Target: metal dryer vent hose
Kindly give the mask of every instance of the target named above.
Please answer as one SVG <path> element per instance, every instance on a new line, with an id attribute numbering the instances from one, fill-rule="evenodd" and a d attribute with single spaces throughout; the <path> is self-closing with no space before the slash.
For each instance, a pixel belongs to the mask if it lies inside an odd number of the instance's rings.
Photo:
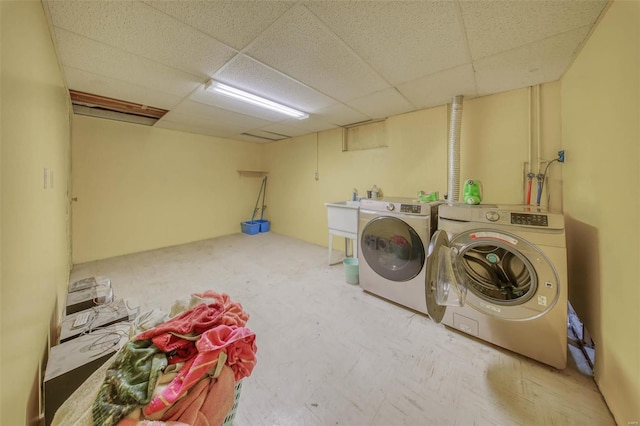
<path id="1" fill-rule="evenodd" d="M 453 98 L 451 112 L 449 133 L 448 156 L 448 194 L 447 196 L 448 202 L 458 202 L 460 189 L 460 132 L 461 126 L 463 95 L 458 95 Z"/>

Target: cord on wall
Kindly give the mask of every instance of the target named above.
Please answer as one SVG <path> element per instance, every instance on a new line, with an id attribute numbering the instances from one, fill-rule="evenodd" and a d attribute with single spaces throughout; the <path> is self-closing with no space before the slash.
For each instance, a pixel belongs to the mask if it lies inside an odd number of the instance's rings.
<path id="1" fill-rule="evenodd" d="M 317 182 L 319 179 L 319 134 L 320 133 L 316 132 L 316 170 L 314 176 L 314 178 Z"/>

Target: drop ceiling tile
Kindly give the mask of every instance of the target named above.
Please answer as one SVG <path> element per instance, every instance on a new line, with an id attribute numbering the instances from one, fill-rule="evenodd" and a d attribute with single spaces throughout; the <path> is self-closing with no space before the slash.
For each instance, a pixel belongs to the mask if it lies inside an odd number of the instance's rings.
<path id="1" fill-rule="evenodd" d="M 467 64 L 443 71 L 409 82 L 402 84 L 397 87 L 400 92 L 414 105 L 419 109 L 422 109 L 445 104 L 450 102 L 455 95 L 473 96 L 477 95 L 477 90 L 474 72 L 473 68 L 471 64 Z"/>
<path id="2" fill-rule="evenodd" d="M 348 102 L 348 105 L 356 110 L 361 112 L 373 119 L 385 118 L 389 116 L 405 113 L 416 109 L 405 97 L 394 88 L 390 88 Z"/>
<path id="3" fill-rule="evenodd" d="M 282 123 L 274 123 L 268 125 L 261 128 L 261 130 L 278 134 L 285 135 L 289 137 L 301 136 L 310 133 L 307 130 L 298 128 Z"/>
<path id="4" fill-rule="evenodd" d="M 346 101 L 363 96 L 371 92 L 381 90 L 389 86 L 382 78 L 352 50 L 333 34 L 304 6 L 298 5 L 288 11 L 286 15 L 256 39 L 244 53 L 335 99 L 342 101 Z"/>
<path id="5" fill-rule="evenodd" d="M 589 27 L 584 27 L 553 37 L 474 62 L 479 95 L 496 93 L 529 86 L 546 82 L 558 80 L 569 65 L 580 44 L 586 37 L 590 29 Z"/>
<path id="6" fill-rule="evenodd" d="M 275 141 L 265 139 L 258 137 L 253 136 L 249 134 L 244 133 L 240 133 L 242 134 L 234 135 L 233 139 L 246 142 L 255 143 L 259 143 L 261 144 L 274 142 Z"/>
<path id="7" fill-rule="evenodd" d="M 179 96 L 186 96 L 202 83 L 201 79 L 192 75 L 157 63 L 147 59 L 100 43 L 59 28 L 56 28 L 56 35 L 59 45 L 59 53 L 62 61 L 66 66 L 123 81 L 153 90 L 158 90 Z M 70 85 L 71 90 L 75 88 Z"/>
<path id="8" fill-rule="evenodd" d="M 257 118 L 220 108 L 188 100 L 186 100 L 172 110 L 172 111 L 183 116 L 192 116 L 209 122 L 215 125 L 221 126 L 227 123 L 232 126 L 245 130 L 268 125 L 272 121 Z"/>
<path id="9" fill-rule="evenodd" d="M 64 67 L 64 71 L 68 87 L 73 90 L 95 94 L 116 99 L 169 110 L 173 108 L 182 101 L 182 97 L 171 94 L 158 90 L 150 90 L 146 87 L 120 80 L 114 79 L 110 77 L 68 67 Z"/>
<path id="10" fill-rule="evenodd" d="M 272 122 L 279 122 L 291 118 L 283 114 L 256 106 L 221 94 L 205 90 L 205 85 L 203 84 L 189 96 L 189 100 L 242 114 L 246 116 L 258 118 Z"/>
<path id="11" fill-rule="evenodd" d="M 310 116 L 309 118 L 302 120 L 291 119 L 283 121 L 282 124 L 300 129 L 306 132 L 302 134 L 306 134 L 318 132 L 338 127 L 340 127 L 332 123 L 327 122 L 321 117 Z"/>
<path id="12" fill-rule="evenodd" d="M 331 106 L 319 111 L 317 116 L 321 118 L 325 121 L 340 126 L 347 125 L 353 123 L 367 121 L 371 120 L 371 117 L 361 113 L 346 105 L 340 103 L 336 103 Z"/>
<path id="13" fill-rule="evenodd" d="M 241 133 L 250 129 L 249 127 L 242 125 L 237 125 L 218 120 L 210 119 L 204 116 L 184 114 L 172 111 L 168 113 L 155 124 L 155 127 L 170 128 L 176 129 L 179 127 L 183 129 L 189 128 L 206 129 L 208 135 L 223 137 L 229 137 Z"/>
<path id="14" fill-rule="evenodd" d="M 146 4 L 169 15 L 238 50 L 245 48 L 249 43 L 271 25 L 296 2 L 290 1 L 164 1 L 145 1 Z"/>
<path id="15" fill-rule="evenodd" d="M 238 55 L 214 76 L 215 79 L 238 88 L 311 114 L 336 102 L 334 100 L 299 82 L 245 55 Z"/>
<path id="16" fill-rule="evenodd" d="M 55 26 L 121 50 L 138 55 L 164 65 L 200 76 L 204 78 L 211 75 L 235 54 L 235 50 L 191 27 L 141 2 L 126 1 L 50 1 L 49 6 L 53 22 Z"/>
<path id="17" fill-rule="evenodd" d="M 254 129 L 243 133 L 245 135 L 263 139 L 266 142 L 271 142 L 279 140 L 287 139 L 288 136 L 267 131 L 258 129 Z"/>
<path id="18" fill-rule="evenodd" d="M 187 124 L 177 121 L 160 120 L 155 123 L 153 127 L 158 128 L 178 131 L 200 135 L 204 135 L 213 137 L 229 139 L 235 139 L 233 135 L 237 134 L 227 129 L 222 129 L 206 127 L 202 127 L 192 124 Z"/>
<path id="19" fill-rule="evenodd" d="M 308 2 L 307 7 L 348 45 L 375 69 L 394 85 L 445 69 L 471 61 L 466 49 L 466 41 L 457 14 L 457 2 L 443 1 L 405 1 L 357 2 Z"/>
<path id="20" fill-rule="evenodd" d="M 472 56 L 474 60 L 485 57 L 539 40 L 595 23 L 598 17 L 606 5 L 608 1 L 570 0 L 568 1 L 505 1 L 487 2 L 461 1 L 460 5 Z"/>

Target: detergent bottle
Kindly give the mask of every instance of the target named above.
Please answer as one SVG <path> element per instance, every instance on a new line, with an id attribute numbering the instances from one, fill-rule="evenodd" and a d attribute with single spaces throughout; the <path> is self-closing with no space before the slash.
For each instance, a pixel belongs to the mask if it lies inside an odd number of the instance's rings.
<path id="1" fill-rule="evenodd" d="M 470 204 L 475 205 L 479 204 L 482 200 L 482 183 L 478 180 L 468 179 L 464 182 L 463 193 L 463 199 L 466 204 Z"/>

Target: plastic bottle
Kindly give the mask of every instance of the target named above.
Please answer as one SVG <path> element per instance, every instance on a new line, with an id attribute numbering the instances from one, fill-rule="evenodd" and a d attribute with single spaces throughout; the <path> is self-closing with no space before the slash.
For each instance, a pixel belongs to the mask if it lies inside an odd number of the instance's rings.
<path id="1" fill-rule="evenodd" d="M 379 190 L 377 186 L 374 184 L 371 191 L 372 191 L 372 199 L 378 199 L 379 194 Z"/>
<path id="2" fill-rule="evenodd" d="M 352 197 L 352 201 L 358 201 L 358 192 L 356 188 L 353 189 Z"/>

